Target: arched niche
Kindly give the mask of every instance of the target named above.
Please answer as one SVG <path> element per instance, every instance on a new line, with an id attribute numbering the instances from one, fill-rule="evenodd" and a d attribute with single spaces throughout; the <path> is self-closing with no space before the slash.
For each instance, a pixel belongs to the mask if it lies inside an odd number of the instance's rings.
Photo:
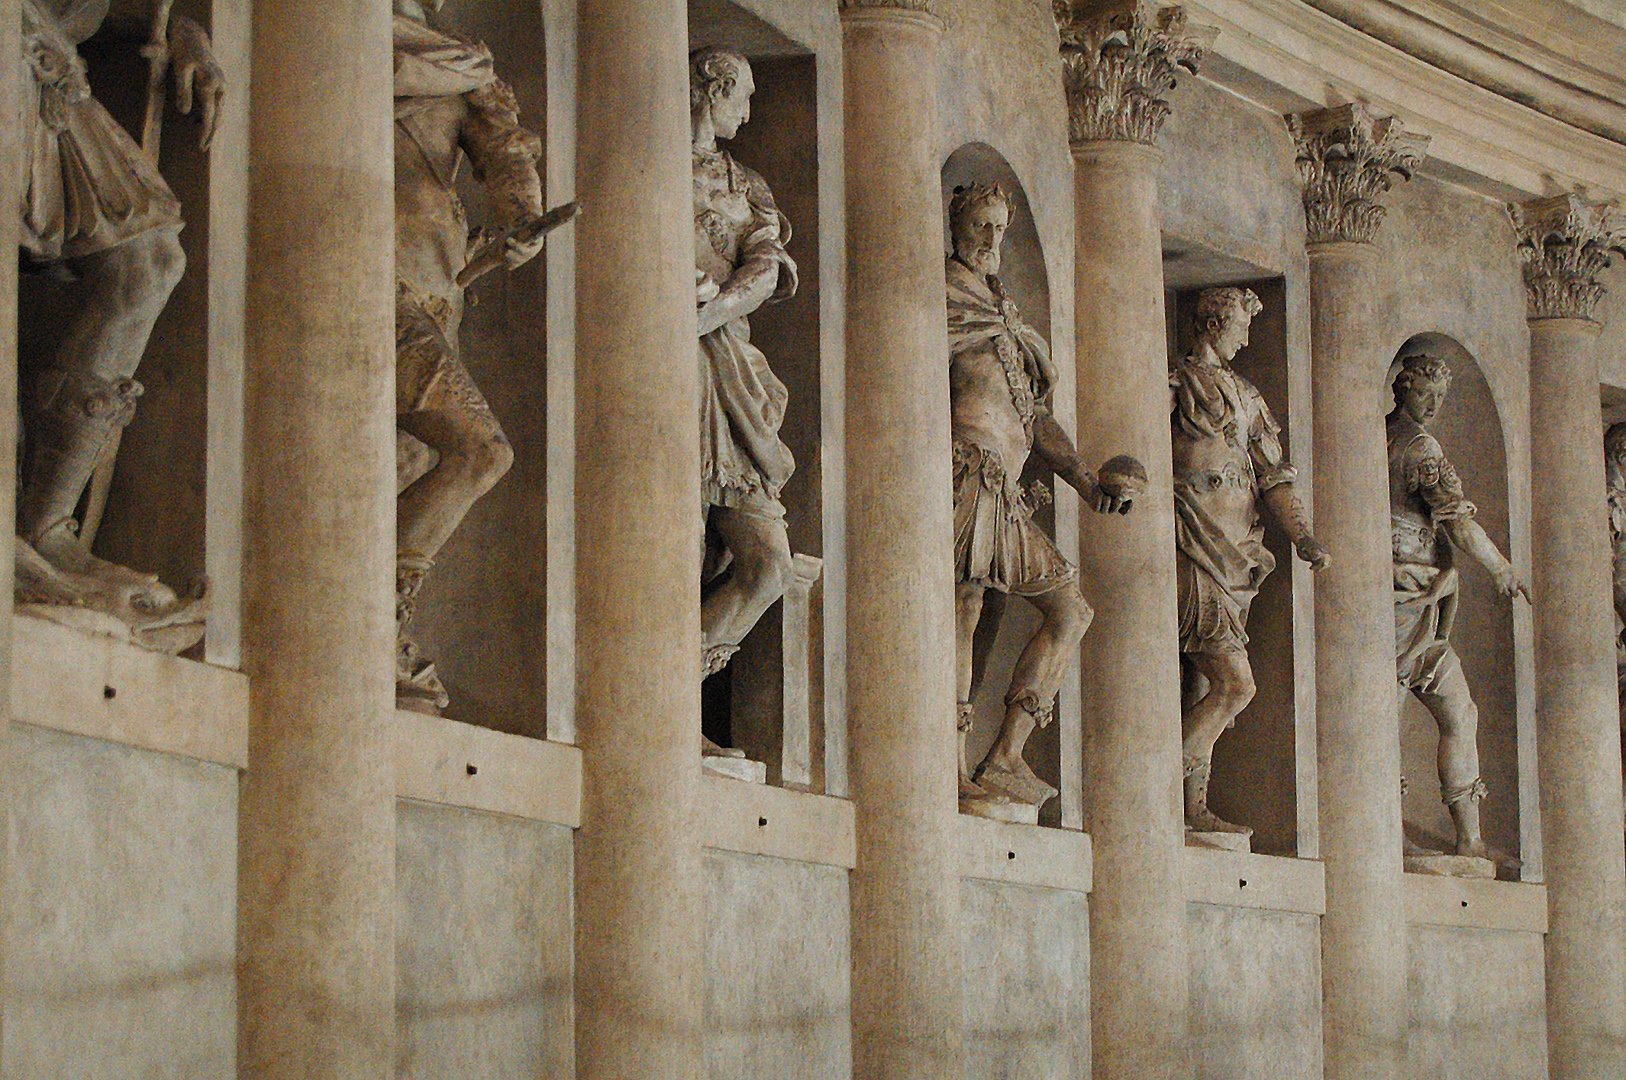
<path id="1" fill-rule="evenodd" d="M 1490 795 L 1481 805 L 1482 832 L 1488 845 L 1511 856 L 1518 856 L 1520 824 L 1517 719 L 1512 602 L 1500 594 L 1487 572 L 1470 556 L 1460 551 L 1455 554 L 1460 576 L 1459 606 L 1451 636 L 1479 712 L 1478 742 L 1481 773 Z M 1477 508 L 1476 520 L 1504 556 L 1509 552 L 1509 527 L 1507 456 L 1503 427 L 1489 383 L 1473 356 L 1456 339 L 1431 331 L 1409 337 L 1395 355 L 1384 382 L 1385 414 L 1394 408 L 1392 385 L 1403 357 L 1420 352 L 1440 357 L 1450 365 L 1453 377 L 1447 399 L 1430 428 L 1461 477 L 1466 496 Z M 1408 783 L 1402 804 L 1407 835 L 1426 848 L 1450 850 L 1454 830 L 1448 811 L 1441 801 L 1436 760 L 1438 729 L 1433 719 L 1410 692 L 1401 697 L 1401 761 Z"/>
<path id="2" fill-rule="evenodd" d="M 997 183 L 1010 201 L 1010 222 L 1003 247 L 999 279 L 1025 320 L 1049 341 L 1051 328 L 1049 283 L 1040 239 L 1025 189 L 1012 166 L 996 149 L 982 142 L 963 144 L 948 157 L 941 171 L 944 253 L 952 252 L 948 209 L 955 187 L 974 182 Z M 968 755 L 974 768 L 996 738 L 1005 713 L 1004 699 L 1019 653 L 1041 624 L 1037 612 L 1027 603 L 989 589 L 974 646 L 976 662 L 983 675 L 973 695 L 975 723 L 968 741 Z M 1077 699 L 1076 684 L 1064 681 L 1057 722 L 1031 735 L 1024 756 L 1037 775 L 1063 792 L 1041 809 L 1041 823 L 1059 823 L 1062 805 L 1071 800 L 1082 777 L 1069 774 L 1062 783 L 1061 740 L 1063 723 L 1076 723 L 1076 708 L 1068 709 L 1067 698 Z M 1038 480 L 1055 489 L 1054 477 L 1036 458 L 1030 458 L 1021 480 L 1025 486 Z M 1054 505 L 1037 507 L 1033 518 L 1048 535 L 1055 536 Z M 949 377 L 946 356 L 942 376 Z"/>

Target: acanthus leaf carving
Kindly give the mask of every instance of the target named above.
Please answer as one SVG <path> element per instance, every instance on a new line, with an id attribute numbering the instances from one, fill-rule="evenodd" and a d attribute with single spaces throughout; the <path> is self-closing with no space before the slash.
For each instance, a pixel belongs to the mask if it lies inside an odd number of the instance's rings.
<path id="1" fill-rule="evenodd" d="M 1175 88 L 1180 71 L 1195 73 L 1218 32 L 1216 28 L 1190 24 L 1186 11 L 1178 6 L 1161 8 L 1145 0 L 1052 0 L 1059 33 L 1064 84 L 1068 105 L 1070 142 L 1075 146 L 1096 140 L 1152 144 L 1172 108 L 1165 96 Z"/>
<path id="2" fill-rule="evenodd" d="M 1592 319 L 1605 290 L 1599 276 L 1611 263 L 1613 254 L 1626 255 L 1626 217 L 1617 206 L 1591 204 L 1572 193 L 1510 205 L 1508 211 L 1518 235 L 1518 251 L 1522 262 L 1529 318 L 1571 318 Z"/>
<path id="3" fill-rule="evenodd" d="M 1374 115 L 1363 103 L 1350 104 L 1286 116 L 1286 120 L 1297 146 L 1297 164 L 1302 182 L 1308 242 L 1372 242 L 1388 211 L 1377 199 L 1392 187 L 1394 176 L 1409 180 L 1422 163 L 1430 139 L 1427 135 L 1406 131 L 1398 118 Z"/>

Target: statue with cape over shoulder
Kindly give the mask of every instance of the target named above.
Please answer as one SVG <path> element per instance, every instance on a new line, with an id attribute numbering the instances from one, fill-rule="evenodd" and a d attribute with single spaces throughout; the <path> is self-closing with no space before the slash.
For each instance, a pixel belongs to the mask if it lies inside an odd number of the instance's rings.
<path id="1" fill-rule="evenodd" d="M 1051 411 L 1057 376 L 1045 340 L 1025 322 L 1000 281 L 1002 246 L 1010 220 L 1010 199 L 997 185 L 979 182 L 957 188 L 948 205 L 953 252 L 945 261 L 952 427 L 957 638 L 959 785 L 961 812 L 998 819 L 1031 822 L 1057 790 L 1035 774 L 1023 756 L 1031 732 L 1050 723 L 1065 669 L 1094 616 L 1077 583 L 1077 571 L 1032 519 L 1032 503 L 1050 497 L 1044 484 L 1024 490 L 1020 477 L 1034 454 L 1099 513 L 1127 513 L 1145 486 L 1145 468 L 1132 457 L 1114 457 L 1097 474 L 1089 469 Z M 974 773 L 968 768 L 967 739 L 972 723 L 972 704 L 986 658 L 975 655 L 974 640 L 988 590 L 1025 597 L 1043 619 L 1023 650 L 1004 698 L 1005 712 L 998 736 Z"/>

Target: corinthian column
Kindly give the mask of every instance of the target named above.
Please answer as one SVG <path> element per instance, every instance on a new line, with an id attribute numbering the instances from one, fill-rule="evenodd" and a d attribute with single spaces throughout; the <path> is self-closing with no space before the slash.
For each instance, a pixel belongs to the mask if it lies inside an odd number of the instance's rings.
<path id="1" fill-rule="evenodd" d="M 957 848 L 957 786 L 951 470 L 937 89 L 942 24 L 924 0 L 844 0 L 841 12 L 844 34 L 847 231 L 847 424 L 848 546 L 855 556 L 848 572 L 848 654 L 861 674 L 849 687 L 851 795 L 856 811 L 857 863 L 851 883 L 854 1076 L 883 1080 L 957 1076 L 962 1072 L 963 978 Z"/>
<path id="2" fill-rule="evenodd" d="M 700 483 L 692 183 L 688 111 L 687 16 L 683 0 L 585 0 L 580 4 L 577 192 L 587 210 L 577 225 L 577 715 L 583 758 L 583 819 L 576 847 L 576 1050 L 580 1080 L 689 1080 L 706 1075 L 702 1049 L 703 923 L 699 845 L 692 822 L 700 767 Z"/>
<path id="3" fill-rule="evenodd" d="M 1361 105 L 1350 105 L 1288 117 L 1298 148 L 1310 264 L 1315 514 L 1318 536 L 1335 556 L 1315 582 L 1317 717 L 1321 845 L 1326 874 L 1326 913 L 1322 927 L 1325 1060 L 1328 1080 L 1400 1080 L 1407 1012 L 1406 924 L 1403 904 L 1400 766 L 1387 456 L 1382 411 L 1382 386 L 1387 367 L 1373 303 L 1372 242 L 1386 212 L 1377 200 L 1397 175 L 1408 178 L 1420 162 L 1428 139 L 1405 131 L 1395 119 L 1374 117 Z"/>
<path id="4" fill-rule="evenodd" d="M 1547 945 L 1548 1033 L 1551 1073 L 1555 1080 L 1626 1077 L 1626 854 L 1623 850 L 1622 767 L 1615 675 L 1610 547 L 1607 534 L 1595 308 L 1604 291 L 1598 275 L 1626 244 L 1626 219 L 1566 194 L 1512 208 L 1527 289 L 1530 353 L 1534 608 L 1539 786 L 1549 908 Z"/>
<path id="5" fill-rule="evenodd" d="M 1152 145 L 1171 108 L 1164 98 L 1182 69 L 1194 72 L 1215 32 L 1187 25 L 1184 10 L 1131 0 L 1056 5 L 1075 170 L 1077 432 L 1085 459 L 1126 452 L 1143 460 L 1151 487 L 1128 517 L 1085 515 L 1081 523 L 1080 582 L 1098 614 L 1083 643 L 1083 714 L 1092 719 L 1086 734 L 1086 796 L 1095 860 L 1091 913 L 1093 1061 L 1096 1080 L 1130 1080 L 1190 1076 L 1181 785 L 1180 701 L 1171 452 L 1157 170 L 1162 155 Z"/>
<path id="6" fill-rule="evenodd" d="M 391 15 L 383 4 L 285 0 L 253 7 L 253 60 L 248 215 L 243 662 L 250 680 L 248 769 L 239 804 L 239 1075 L 254 1080 L 384 1080 L 394 1075 L 395 816 L 392 667 L 395 448 L 394 427 L 394 244 Z"/>

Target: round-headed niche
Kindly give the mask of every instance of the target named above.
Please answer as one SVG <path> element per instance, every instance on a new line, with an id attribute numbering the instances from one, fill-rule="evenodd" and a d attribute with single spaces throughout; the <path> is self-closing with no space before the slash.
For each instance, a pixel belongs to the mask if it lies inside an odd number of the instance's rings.
<path id="1" fill-rule="evenodd" d="M 1460 583 L 1449 633 L 1478 713 L 1479 771 L 1489 795 L 1480 805 L 1482 836 L 1495 855 L 1518 856 L 1520 815 L 1517 759 L 1516 698 L 1512 604 L 1525 602 L 1503 597 L 1489 574 L 1467 551 L 1452 552 Z M 1395 410 L 1392 388 L 1406 356 L 1425 355 L 1443 360 L 1453 374 L 1447 395 L 1428 427 L 1459 474 L 1466 499 L 1475 507 L 1474 519 L 1501 553 L 1508 554 L 1509 534 L 1507 463 L 1503 431 L 1490 386 L 1475 360 L 1461 344 L 1444 334 L 1424 333 L 1410 337 L 1395 355 L 1384 384 L 1386 413 Z M 1407 836 L 1426 849 L 1452 851 L 1456 833 L 1450 814 L 1443 802 L 1437 759 L 1441 730 L 1417 694 L 1401 688 L 1401 760 L 1407 787 L 1402 803 Z"/>
<path id="2" fill-rule="evenodd" d="M 1010 213 L 998 277 L 1007 296 L 1015 303 L 1025 321 L 1050 342 L 1050 292 L 1043 251 L 1024 186 L 1006 159 L 986 143 L 967 143 L 949 155 L 941 172 L 945 254 L 952 252 L 948 210 L 955 188 L 975 182 L 997 184 L 1007 197 Z M 1006 711 L 1005 698 L 1020 652 L 1042 623 L 1032 605 L 989 588 L 973 645 L 973 684 L 974 726 L 968 739 L 967 754 L 973 769 L 996 739 Z M 1034 732 L 1026 744 L 1025 760 L 1041 779 L 1060 789 L 1060 722 Z M 1022 478 L 1024 488 L 1039 482 L 1054 492 L 1054 477 L 1036 458 L 1030 457 Z M 1054 505 L 1036 506 L 1033 519 L 1048 536 L 1055 537 Z M 1040 821 L 1049 825 L 1060 821 L 1060 799 L 1052 799 L 1041 808 Z M 948 357 L 944 357 L 944 379 L 948 378 Z"/>

